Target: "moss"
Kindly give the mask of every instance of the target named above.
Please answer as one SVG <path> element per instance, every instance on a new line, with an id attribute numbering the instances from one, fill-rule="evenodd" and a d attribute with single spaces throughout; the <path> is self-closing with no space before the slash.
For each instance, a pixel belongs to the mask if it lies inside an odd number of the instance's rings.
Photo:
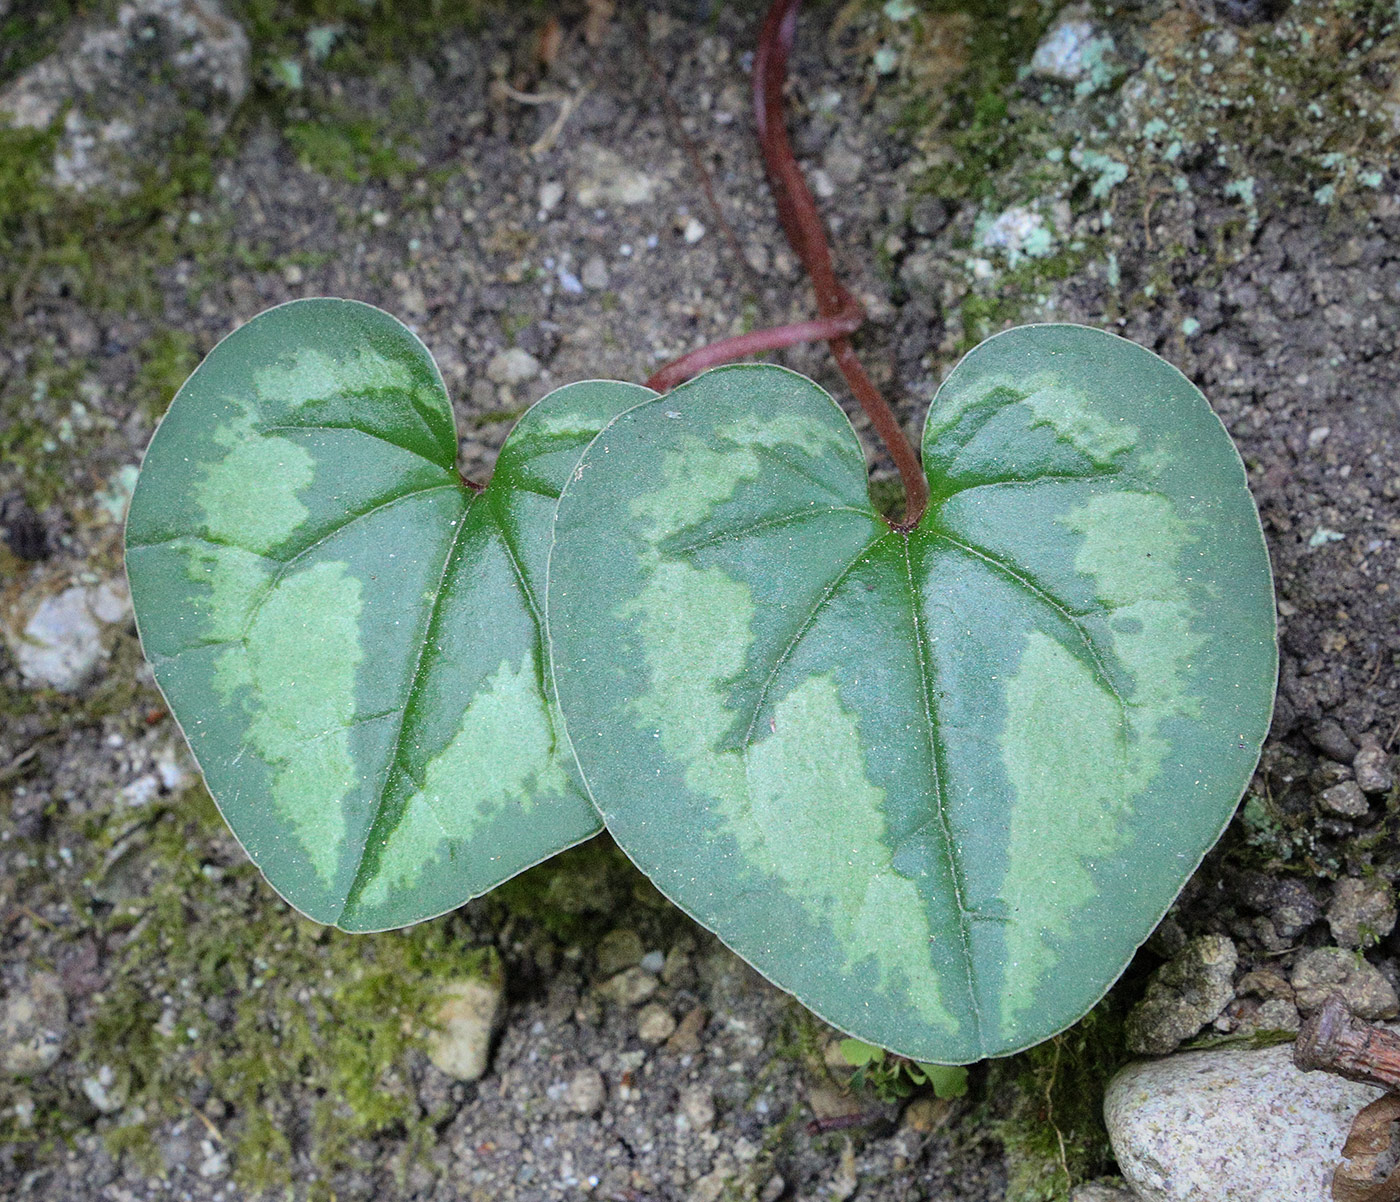
<path id="1" fill-rule="evenodd" d="M 996 198 L 996 175 L 1015 162 L 1032 131 L 1023 113 L 1012 114 L 1012 101 L 1019 71 L 1031 56 L 1054 11 L 1042 4 L 1010 3 L 1006 0 L 922 0 L 920 7 L 925 22 L 952 21 L 961 45 L 956 59 L 936 75 L 951 73 L 951 78 L 941 90 L 914 71 L 900 123 L 901 131 L 918 144 L 934 144 L 936 167 L 924 182 L 924 187 L 941 195 L 979 200 Z"/>
<path id="2" fill-rule="evenodd" d="M 43 509 L 68 495 L 73 485 L 71 466 L 67 459 L 80 459 L 89 435 L 82 421 L 74 422 L 72 414 L 85 415 L 79 387 L 91 365 L 83 359 L 60 363 L 51 345 L 41 344 L 31 350 L 26 370 L 0 382 L 0 463 L 17 474 L 26 499 L 36 509 Z M 66 454 L 59 454 L 60 444 L 69 444 Z"/>
<path id="3" fill-rule="evenodd" d="M 480 29 L 490 8 L 504 6 L 497 0 L 420 0 L 234 0 L 228 7 L 248 32 L 253 49 L 254 73 L 262 82 L 288 77 L 274 68 L 283 59 L 308 65 L 321 61 L 330 72 L 369 72 L 383 62 L 421 54 L 439 38 Z M 324 32 L 336 30 L 324 51 Z"/>
<path id="4" fill-rule="evenodd" d="M 991 1093 L 1014 1089 L 1015 1099 L 1010 1116 L 1000 1123 L 999 1134 L 1006 1149 L 1008 1177 L 1007 1202 L 1066 1202 L 1074 1186 L 1114 1171 L 1115 1165 L 1102 1117 L 1103 1097 L 1113 1074 L 1129 1060 L 1123 1028 L 1127 1005 L 1117 989 L 1067 1031 L 1009 1060 L 992 1062 L 988 1088 Z"/>
<path id="5" fill-rule="evenodd" d="M 185 331 L 163 328 L 146 339 L 137 352 L 140 363 L 133 390 L 133 401 L 153 422 L 163 415 L 175 393 L 198 364 L 200 359 L 195 336 Z"/>
<path id="6" fill-rule="evenodd" d="M 975 288 L 967 294 L 960 308 L 963 330 L 960 351 L 965 352 L 990 335 L 1022 319 L 1025 311 L 1047 292 L 1052 284 L 1071 278 L 1096 254 L 1096 245 L 1081 243 L 1044 258 L 1029 258 L 997 276 L 989 288 Z"/>
<path id="7" fill-rule="evenodd" d="M 412 135 L 404 131 L 391 131 L 386 123 L 367 116 L 354 115 L 341 107 L 324 111 L 314 120 L 292 122 L 283 132 L 304 166 L 329 177 L 350 183 L 387 180 L 404 177 L 415 169 L 415 164 L 401 153 L 401 146 L 412 144 Z"/>
<path id="8" fill-rule="evenodd" d="M 307 1160 L 326 1197 L 335 1173 L 358 1163 L 363 1140 L 388 1132 L 410 1148 L 424 1144 L 436 1116 L 423 1113 L 413 1090 L 414 1054 L 424 1039 L 423 1023 L 443 979 L 500 971 L 493 952 L 469 945 L 462 920 L 450 917 L 399 932 L 357 937 L 314 925 L 286 907 L 243 860 L 224 868 L 228 837 L 207 792 L 197 786 L 177 802 L 164 801 L 122 816 L 120 824 L 95 814 L 67 840 L 91 857 L 94 897 L 112 897 L 102 865 L 126 864 L 129 900 L 100 903 L 94 923 L 110 957 L 110 982 L 98 996 L 72 1055 L 82 1076 L 106 1064 L 130 1084 L 129 1102 L 104 1133 L 110 1148 L 156 1168 L 154 1133 L 166 1121 L 197 1116 L 219 1127 L 237 1182 L 253 1192 L 303 1179 Z M 59 1107 L 28 1131 L 0 1120 L 0 1137 L 38 1146 L 64 1136 L 74 1118 Z M 94 901 L 74 899 L 73 910 L 88 910 Z"/>
<path id="9" fill-rule="evenodd" d="M 601 834 L 588 842 L 559 854 L 498 886 L 490 896 L 493 904 L 500 904 L 509 915 L 535 922 L 563 943 L 590 944 L 616 925 L 629 900 L 655 891 L 607 834 Z"/>

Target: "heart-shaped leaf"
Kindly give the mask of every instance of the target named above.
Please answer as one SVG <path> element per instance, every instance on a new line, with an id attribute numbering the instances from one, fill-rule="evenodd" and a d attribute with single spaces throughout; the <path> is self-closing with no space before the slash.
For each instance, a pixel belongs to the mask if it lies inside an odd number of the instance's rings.
<path id="1" fill-rule="evenodd" d="M 1013 329 L 975 348 L 941 388 L 928 417 L 923 453 L 933 504 L 912 535 L 892 531 L 870 507 L 864 455 L 842 411 L 810 381 L 774 367 L 724 367 L 617 417 L 585 452 L 558 505 L 547 597 L 549 639 L 563 713 L 584 777 L 616 840 L 664 892 L 774 981 L 843 1030 L 918 1060 L 957 1064 L 1026 1047 L 1068 1026 L 1105 993 L 1224 827 L 1251 775 L 1270 716 L 1276 665 L 1272 586 L 1261 530 L 1236 449 L 1202 396 L 1180 373 L 1147 351 L 1106 333 L 1069 325 Z"/>
<path id="2" fill-rule="evenodd" d="M 479 496 L 464 486 L 455 468 L 457 441 L 450 403 L 428 349 L 391 315 L 356 302 L 318 299 L 288 303 L 255 318 L 219 344 L 178 393 L 149 448 L 131 505 L 127 531 L 127 569 L 144 650 L 226 820 L 274 888 L 307 916 L 351 930 L 385 930 L 444 912 L 599 829 L 558 728 L 540 625 L 542 589 L 554 500 L 588 441 L 611 416 L 655 393 L 626 383 L 583 383 L 558 390 L 526 413 L 503 447 L 493 481 Z"/>

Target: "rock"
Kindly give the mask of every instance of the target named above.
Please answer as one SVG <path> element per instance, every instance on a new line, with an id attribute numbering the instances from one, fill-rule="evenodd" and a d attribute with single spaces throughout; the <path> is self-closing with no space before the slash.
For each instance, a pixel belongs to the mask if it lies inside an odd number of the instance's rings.
<path id="1" fill-rule="evenodd" d="M 222 134 L 249 87 L 249 42 L 240 26 L 223 13 L 214 0 L 130 0 L 118 7 L 115 23 L 81 29 L 64 48 L 24 71 L 0 94 L 0 110 L 14 127 L 43 130 L 62 122 L 52 166 L 53 182 L 78 195 L 102 190 L 125 196 L 137 190 L 143 179 L 169 161 L 172 150 L 197 135 L 211 144 Z"/>
<path id="2" fill-rule="evenodd" d="M 1369 804 L 1359 784 L 1354 780 L 1346 780 L 1323 790 L 1319 796 L 1319 801 L 1322 807 L 1333 814 L 1349 818 L 1365 817 L 1369 810 Z"/>
<path id="3" fill-rule="evenodd" d="M 1315 724 L 1308 732 L 1310 740 L 1324 754 L 1341 763 L 1352 763 L 1357 753 L 1357 749 L 1337 722 L 1332 719 L 1324 719 Z"/>
<path id="4" fill-rule="evenodd" d="M 1008 265 L 1014 267 L 1025 257 L 1045 257 L 1054 247 L 1054 235 L 1041 214 L 1025 206 L 1014 206 L 1004 211 L 978 232 L 978 245 L 987 250 L 999 250 L 1005 255 Z"/>
<path id="5" fill-rule="evenodd" d="M 639 962 L 639 966 L 645 971 L 658 976 L 662 973 L 666 964 L 666 957 L 660 950 L 654 950 L 645 954 Z"/>
<path id="6" fill-rule="evenodd" d="M 618 928 L 609 932 L 599 941 L 596 952 L 597 969 L 600 975 L 610 977 L 630 967 L 637 965 L 644 953 L 644 947 L 640 936 L 634 929 Z"/>
<path id="7" fill-rule="evenodd" d="M 1390 758 L 1374 735 L 1362 739 L 1362 744 L 1352 764 L 1358 786 L 1364 793 L 1387 793 L 1394 785 L 1394 773 Z"/>
<path id="8" fill-rule="evenodd" d="M 826 150 L 823 157 L 823 167 L 836 184 L 847 187 L 860 181 L 867 173 L 864 158 L 858 150 L 850 145 L 842 137 L 833 140 Z"/>
<path id="9" fill-rule="evenodd" d="M 655 993 L 659 984 L 657 978 L 638 967 L 632 967 L 621 972 L 612 977 L 599 988 L 600 993 L 625 1006 L 639 1005 Z"/>
<path id="10" fill-rule="evenodd" d="M 670 948 L 666 953 L 660 973 L 662 981 L 669 986 L 688 984 L 695 976 L 689 953 L 685 948 L 678 945 Z"/>
<path id="11" fill-rule="evenodd" d="M 52 1067 L 60 1057 L 68 1025 L 68 1004 L 58 975 L 47 972 L 37 972 L 31 975 L 27 983 L 8 995 L 0 1007 L 0 1074 L 11 1077 L 27 1077 L 37 1075 Z"/>
<path id="12" fill-rule="evenodd" d="M 1294 967 L 1291 978 L 1298 1008 L 1305 1015 L 1317 1010 L 1334 991 L 1341 993 L 1350 1011 L 1357 1017 L 1369 1020 L 1393 1017 L 1400 1012 L 1400 1001 L 1393 986 L 1378 970 L 1356 952 L 1331 947 L 1316 949 L 1303 955 Z"/>
<path id="13" fill-rule="evenodd" d="M 681 1094 L 678 1103 L 678 1118 L 683 1118 L 692 1131 L 701 1132 L 709 1130 L 714 1124 L 716 1116 L 716 1109 L 711 1091 L 702 1084 L 685 1089 Z"/>
<path id="14" fill-rule="evenodd" d="M 106 654 L 105 627 L 126 619 L 129 605 L 124 583 L 108 582 L 95 586 L 74 585 L 54 594 L 37 592 L 22 597 L 10 609 L 3 626 L 4 638 L 26 683 L 33 687 L 49 687 L 64 692 L 78 692 L 92 679 Z"/>
<path id="15" fill-rule="evenodd" d="M 666 1050 L 674 1054 L 692 1054 L 700 1049 L 700 1036 L 704 1029 L 708 1019 L 708 1013 L 703 1007 L 695 1006 L 683 1016 L 675 1031 L 666 1043 Z"/>
<path id="16" fill-rule="evenodd" d="M 931 237 L 942 231 L 947 225 L 950 219 L 950 215 L 947 205 L 939 198 L 932 196 L 924 196 L 914 203 L 910 211 L 910 224 L 915 233 L 925 237 Z"/>
<path id="17" fill-rule="evenodd" d="M 581 282 L 585 288 L 594 291 L 606 289 L 610 282 L 610 277 L 606 262 L 601 256 L 596 254 L 589 257 L 585 262 L 581 271 Z"/>
<path id="18" fill-rule="evenodd" d="M 657 1003 L 650 1003 L 638 1015 L 638 1036 L 641 1041 L 650 1045 L 657 1045 L 667 1041 L 677 1028 L 677 1022 L 670 1012 L 663 1006 Z"/>
<path id="19" fill-rule="evenodd" d="M 488 1070 L 491 1039 L 503 1009 L 504 975 L 498 970 L 483 978 L 472 978 L 449 982 L 442 989 L 442 1002 L 436 1016 L 436 1028 L 428 1037 L 427 1051 L 430 1061 L 444 1074 L 463 1081 L 476 1081 Z"/>
<path id="20" fill-rule="evenodd" d="M 1152 1055 L 1165 1054 L 1196 1034 L 1217 1017 L 1234 996 L 1232 978 L 1238 960 L 1234 943 L 1225 936 L 1207 935 L 1191 940 L 1180 954 L 1157 970 L 1150 981 L 1144 999 L 1133 1008 L 1127 1019 L 1127 1043 L 1131 1051 Z"/>
<path id="21" fill-rule="evenodd" d="M 1129 1190 L 1110 1184 L 1096 1182 L 1080 1185 L 1071 1191 L 1069 1202 L 1139 1202 L 1138 1196 Z"/>
<path id="22" fill-rule="evenodd" d="M 1047 31 L 1033 54 L 1030 67 L 1032 73 L 1041 77 L 1069 83 L 1091 81 L 1096 69 L 1114 46 L 1108 35 L 1099 35 L 1090 19 L 1087 6 L 1075 5 L 1065 9 Z"/>
<path id="23" fill-rule="evenodd" d="M 915 252 L 905 257 L 899 269 L 901 281 L 912 291 L 934 294 L 939 289 L 947 263 L 945 255 L 934 249 L 928 249 Z"/>
<path id="24" fill-rule="evenodd" d="M 1294 940 L 1322 917 L 1322 910 L 1305 885 L 1300 881 L 1289 879 L 1275 883 L 1268 914 L 1278 935 L 1285 940 Z"/>
<path id="25" fill-rule="evenodd" d="M 686 1195 L 686 1202 L 718 1202 L 730 1187 L 733 1174 L 728 1168 L 721 1168 L 710 1172 L 699 1178 L 691 1185 Z"/>
<path id="26" fill-rule="evenodd" d="M 81 1088 L 96 1109 L 103 1114 L 111 1114 L 120 1110 L 125 1104 L 129 1091 L 129 1078 L 124 1074 L 119 1074 L 112 1066 L 103 1064 L 99 1067 L 96 1073 L 84 1077 L 81 1082 Z"/>
<path id="27" fill-rule="evenodd" d="M 1121 1172 L 1134 1191 L 1148 1202 L 1329 1202 L 1331 1177 L 1354 1115 L 1382 1091 L 1326 1073 L 1304 1073 L 1293 1066 L 1291 1044 L 1259 1050 L 1227 1048 L 1179 1054 L 1163 1060 L 1130 1064 L 1109 1083 L 1104 1108 L 1107 1128 Z"/>
<path id="28" fill-rule="evenodd" d="M 1395 927 L 1397 915 L 1393 889 L 1387 882 L 1375 878 L 1363 879 L 1348 877 L 1337 881 L 1327 911 L 1327 922 L 1338 945 L 1344 948 L 1364 948 L 1375 944 Z"/>
<path id="29" fill-rule="evenodd" d="M 606 1090 L 603 1076 L 594 1068 L 586 1068 L 578 1071 L 570 1080 L 564 1098 L 569 1109 L 575 1113 L 584 1116 L 591 1116 L 600 1112 L 606 1100 Z"/>
<path id="30" fill-rule="evenodd" d="M 578 203 L 586 208 L 605 207 L 611 204 L 631 206 L 652 203 L 658 188 L 658 180 L 627 164 L 619 154 L 593 143 L 583 143 L 575 155 L 576 171 L 573 193 Z"/>
<path id="31" fill-rule="evenodd" d="M 534 379 L 540 374 L 541 366 L 538 360 L 528 352 L 520 348 L 516 347 L 497 352 L 488 363 L 486 373 L 488 379 L 496 384 L 514 385 L 524 383 Z"/>
<path id="32" fill-rule="evenodd" d="M 547 215 L 558 205 L 565 195 L 565 188 L 563 184 L 557 181 L 547 181 L 540 186 L 538 197 L 539 209 Z"/>

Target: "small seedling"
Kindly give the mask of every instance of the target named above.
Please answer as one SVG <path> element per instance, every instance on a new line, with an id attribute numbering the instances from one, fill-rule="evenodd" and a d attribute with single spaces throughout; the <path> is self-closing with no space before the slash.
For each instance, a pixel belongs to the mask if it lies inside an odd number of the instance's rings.
<path id="1" fill-rule="evenodd" d="M 849 1082 L 852 1088 L 868 1088 L 883 1101 L 892 1102 L 908 1097 L 918 1088 L 929 1085 L 939 1099 L 959 1098 L 967 1093 L 967 1069 L 962 1066 L 933 1064 L 911 1060 L 888 1052 L 884 1049 L 860 1040 L 847 1038 L 840 1042 L 839 1049 L 843 1058 L 855 1070 Z"/>
<path id="2" fill-rule="evenodd" d="M 931 402 L 919 459 L 849 345 L 861 308 L 835 278 L 822 229 L 781 127 L 782 82 L 798 0 L 776 0 L 754 66 L 761 138 L 784 226 L 817 284 L 818 320 L 709 347 L 639 385 L 594 380 L 555 391 L 521 417 L 486 487 L 459 478 L 452 408 L 427 348 L 389 314 L 355 302 L 307 299 L 263 313 L 220 343 L 180 391 L 151 443 L 129 513 L 126 560 L 144 648 L 223 814 L 269 882 L 307 916 L 351 930 L 380 930 L 434 917 L 606 826 L 663 894 L 833 1025 L 898 1057 L 870 1056 L 865 1075 L 892 1090 L 930 1069 L 1020 1050 L 1075 1023 L 1111 986 L 1231 818 L 1269 724 L 1277 657 L 1269 560 L 1239 455 L 1203 395 L 1152 353 L 1103 331 L 1064 325 L 1024 326 L 989 339 L 960 362 Z M 908 504 L 893 523 L 870 500 L 865 454 L 843 410 L 810 380 L 771 365 L 702 366 L 813 337 L 826 339 L 902 475 Z"/>

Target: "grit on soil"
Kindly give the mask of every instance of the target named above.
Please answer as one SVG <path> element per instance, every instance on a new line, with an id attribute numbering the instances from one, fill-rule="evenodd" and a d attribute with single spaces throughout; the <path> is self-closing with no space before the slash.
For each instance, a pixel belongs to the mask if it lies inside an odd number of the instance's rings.
<path id="1" fill-rule="evenodd" d="M 1345 940 L 1341 882 L 1400 877 L 1394 788 L 1349 789 L 1358 752 L 1381 771 L 1400 730 L 1400 205 L 1393 15 L 1364 4 L 1228 5 L 1236 21 L 1158 0 L 1093 18 L 1108 47 L 1079 77 L 1025 69 L 1056 8 L 968 3 L 812 5 L 793 61 L 792 128 L 845 276 L 872 316 L 857 342 L 870 372 L 914 431 L 939 380 L 978 338 L 1016 320 L 1068 320 L 1115 329 L 1173 361 L 1208 395 L 1244 456 L 1276 571 L 1283 669 L 1274 726 L 1239 817 L 1096 1015 L 1044 1053 L 974 1071 L 967 1099 L 896 1104 L 868 1090 L 843 1096 L 829 1070 L 831 1032 L 672 909 L 604 839 L 536 869 L 453 915 L 408 933 L 352 937 L 298 919 L 266 888 L 213 811 L 143 664 L 129 615 L 97 623 L 103 657 L 79 689 L 36 688 L 0 649 L 0 997 L 33 1003 L 56 1035 L 27 1071 L 0 1074 L 0 1194 L 53 1200 L 302 1196 L 438 1199 L 985 1199 L 1065 1196 L 1072 1181 L 1113 1171 L 1095 1113 L 1105 1074 L 1126 1057 L 1122 1021 L 1153 969 L 1198 934 L 1227 934 L 1238 948 L 1238 993 L 1211 1030 L 1228 1035 L 1259 1009 L 1244 978 L 1259 969 L 1282 981 L 1306 951 Z M 120 510 L 133 470 L 174 387 L 219 338 L 266 307 L 300 296 L 353 296 L 410 323 L 436 356 L 455 404 L 466 474 L 483 478 L 515 416 L 554 386 L 587 377 L 642 380 L 666 360 L 719 336 L 812 316 L 810 289 L 779 231 L 751 130 L 747 85 L 759 5 L 588 5 L 506 6 L 408 45 L 376 15 L 277 29 L 266 4 L 227 5 L 251 35 L 254 90 L 210 152 L 180 160 L 156 201 L 72 206 L 44 189 L 0 199 L 0 615 L 25 612 L 33 597 L 120 581 Z M 432 1067 L 422 1037 L 440 982 L 499 964 L 507 981 L 504 1019 L 488 1075 L 464 1084 Z M 643 37 L 713 180 L 732 244 L 662 103 Z M 1400 985 L 1400 939 L 1362 929 L 1361 952 L 1391 985 Z M 774 355 L 848 401 L 824 347 Z M 860 414 L 852 413 L 880 482 L 892 476 Z M 563 39 L 540 59 L 540 28 L 554 15 Z M 584 41 L 586 9 L 603 41 Z"/>

